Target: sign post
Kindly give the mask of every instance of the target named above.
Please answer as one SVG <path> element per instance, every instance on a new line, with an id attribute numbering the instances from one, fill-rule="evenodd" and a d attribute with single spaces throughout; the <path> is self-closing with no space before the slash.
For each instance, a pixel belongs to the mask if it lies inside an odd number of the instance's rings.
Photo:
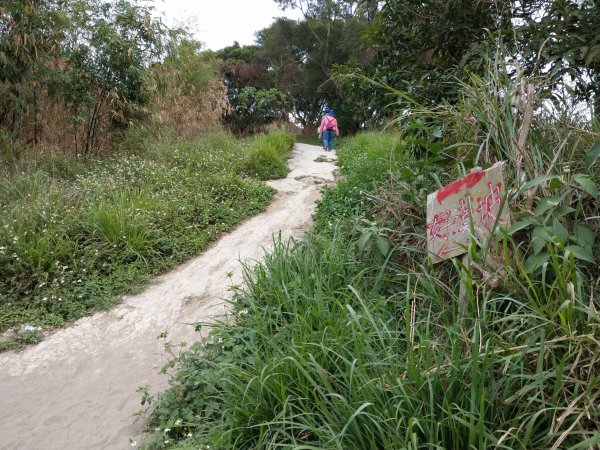
<path id="1" fill-rule="evenodd" d="M 503 170 L 504 162 L 501 162 L 486 170 L 476 169 L 464 177 L 451 183 L 439 190 L 429 195 L 427 201 L 427 235 L 428 249 L 434 264 L 464 254 L 471 240 L 471 229 L 479 239 L 490 237 L 495 225 L 505 227 L 509 225 L 510 217 L 508 208 L 504 203 L 506 191 Z"/>

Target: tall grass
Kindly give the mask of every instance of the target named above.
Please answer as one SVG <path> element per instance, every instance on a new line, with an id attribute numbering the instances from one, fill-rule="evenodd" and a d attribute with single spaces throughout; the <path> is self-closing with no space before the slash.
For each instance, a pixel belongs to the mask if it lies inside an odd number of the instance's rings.
<path id="1" fill-rule="evenodd" d="M 162 141 L 142 140 L 144 147 L 138 147 L 136 154 L 95 161 L 85 161 L 65 156 L 46 156 L 31 162 L 22 162 L 0 176 L 0 333 L 25 323 L 36 328 L 57 326 L 113 304 L 119 294 L 135 289 L 151 275 L 169 268 L 204 249 L 209 242 L 247 217 L 264 209 L 272 198 L 273 190 L 246 175 L 249 160 L 256 142 L 237 141 L 226 132 L 216 132 L 191 140 L 166 139 Z M 257 142 L 285 139 L 278 135 L 258 138 Z M 17 346 L 15 338 L 11 337 L 0 348 Z"/>
<path id="2" fill-rule="evenodd" d="M 326 191 L 317 211 L 314 230 L 300 242 L 277 242 L 257 267 L 246 267 L 244 284 L 232 305 L 232 320 L 213 326 L 211 334 L 179 357 L 171 388 L 156 399 L 144 398 L 155 406 L 147 448 L 271 449 L 600 449 L 600 303 L 598 299 L 598 235 L 597 172 L 579 173 L 580 161 L 568 161 L 591 146 L 594 131 L 580 127 L 553 128 L 539 116 L 527 141 L 534 158 L 524 161 L 520 173 L 510 171 L 508 182 L 514 226 L 498 232 L 490 242 L 478 242 L 475 235 L 465 258 L 432 265 L 425 249 L 426 236 L 424 212 L 425 196 L 475 163 L 514 158 L 511 130 L 520 123 L 510 108 L 488 109 L 484 115 L 473 109 L 474 94 L 484 99 L 488 86 L 465 92 L 464 103 L 404 122 L 402 135 L 370 133 L 348 141 L 338 152 L 344 181 Z M 488 148 L 479 146 L 482 135 L 495 145 Z"/>
<path id="3" fill-rule="evenodd" d="M 295 139 L 293 134 L 285 131 L 273 131 L 266 135 L 260 135 L 254 138 L 250 146 L 247 167 L 248 173 L 262 180 L 285 178 L 289 170 L 286 162 L 290 155 Z"/>
<path id="4" fill-rule="evenodd" d="M 367 214 L 374 206 L 373 198 L 364 194 L 374 190 L 376 185 L 384 180 L 410 160 L 411 155 L 410 149 L 400 134 L 370 132 L 360 134 L 346 141 L 341 151 L 338 152 L 338 164 L 344 176 L 339 182 L 335 188 L 327 191 L 327 201 L 322 202 L 319 207 L 319 213 L 316 217 L 316 228 L 322 232 L 333 227 L 338 221 Z"/>
<path id="5" fill-rule="evenodd" d="M 312 234 L 300 244 L 278 242 L 260 266 L 246 271 L 247 289 L 239 295 L 234 311 L 235 323 L 219 325 L 208 339 L 183 356 L 174 387 L 162 397 L 154 425 L 160 428 L 149 448 L 167 447 L 175 440 L 186 439 L 174 448 L 294 448 L 361 449 L 430 448 L 449 449 L 482 448 L 528 449 L 535 448 L 586 448 L 599 443 L 598 383 L 600 366 L 597 337 L 598 312 L 577 298 L 572 306 L 571 332 L 555 319 L 564 307 L 556 301 L 542 311 L 527 302 L 527 296 L 543 295 L 543 285 L 530 285 L 526 296 L 499 291 L 477 293 L 469 309 L 469 320 L 462 324 L 457 320 L 461 309 L 456 271 L 445 284 L 431 268 L 409 273 L 389 260 L 382 266 L 363 256 L 345 236 L 335 232 L 332 241 Z M 526 277 L 518 271 L 510 272 L 511 282 L 526 283 Z"/>

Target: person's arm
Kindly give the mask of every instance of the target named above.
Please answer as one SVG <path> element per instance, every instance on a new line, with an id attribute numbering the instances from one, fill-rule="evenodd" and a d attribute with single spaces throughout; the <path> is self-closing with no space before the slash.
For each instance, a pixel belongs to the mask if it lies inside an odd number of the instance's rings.
<path id="1" fill-rule="evenodd" d="M 338 126 L 337 119 L 334 119 L 334 129 L 337 137 L 338 135 L 339 137 L 339 131 Z"/>
<path id="2" fill-rule="evenodd" d="M 324 129 L 325 125 L 325 118 L 323 118 L 320 125 L 318 129 L 318 133 L 320 137 Z"/>

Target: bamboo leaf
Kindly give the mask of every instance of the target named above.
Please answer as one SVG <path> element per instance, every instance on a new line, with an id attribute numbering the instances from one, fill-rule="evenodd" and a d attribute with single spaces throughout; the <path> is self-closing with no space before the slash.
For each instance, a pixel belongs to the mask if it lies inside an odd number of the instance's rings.
<path id="1" fill-rule="evenodd" d="M 581 174 L 576 174 L 573 179 L 576 183 L 587 193 L 591 195 L 594 199 L 598 200 L 599 196 L 599 193 L 597 185 L 595 183 L 589 176 Z"/>
<path id="2" fill-rule="evenodd" d="M 574 236 L 572 237 L 576 244 L 582 247 L 587 248 L 593 248 L 595 241 L 595 236 L 593 230 L 589 227 L 585 225 L 581 224 L 577 224 L 574 228 Z"/>
<path id="3" fill-rule="evenodd" d="M 539 177 L 532 180 L 524 184 L 523 184 L 519 190 L 520 193 L 524 192 L 540 184 L 551 180 L 558 179 L 559 177 L 555 175 L 545 175 L 540 177 Z"/>
<path id="4" fill-rule="evenodd" d="M 577 259 L 592 263 L 596 262 L 590 249 L 575 245 L 565 247 L 567 251 L 572 253 Z"/>
<path id="5" fill-rule="evenodd" d="M 586 157 L 586 163 L 585 161 L 586 170 L 590 170 L 592 167 L 596 162 L 600 156 L 600 141 L 599 139 L 592 147 Z"/>

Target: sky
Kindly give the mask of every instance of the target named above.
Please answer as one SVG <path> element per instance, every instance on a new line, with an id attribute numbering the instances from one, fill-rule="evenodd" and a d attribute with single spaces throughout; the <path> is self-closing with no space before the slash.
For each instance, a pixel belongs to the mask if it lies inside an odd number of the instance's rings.
<path id="1" fill-rule="evenodd" d="M 153 0 L 157 15 L 161 16 L 167 25 L 172 26 L 183 24 L 189 26 L 195 33 L 195 37 L 204 43 L 207 49 L 217 50 L 230 45 L 236 40 L 242 45 L 253 44 L 255 39 L 254 34 L 258 31 L 269 26 L 273 22 L 273 18 L 283 16 L 298 19 L 302 16 L 299 11 L 281 10 L 274 0 Z"/>

